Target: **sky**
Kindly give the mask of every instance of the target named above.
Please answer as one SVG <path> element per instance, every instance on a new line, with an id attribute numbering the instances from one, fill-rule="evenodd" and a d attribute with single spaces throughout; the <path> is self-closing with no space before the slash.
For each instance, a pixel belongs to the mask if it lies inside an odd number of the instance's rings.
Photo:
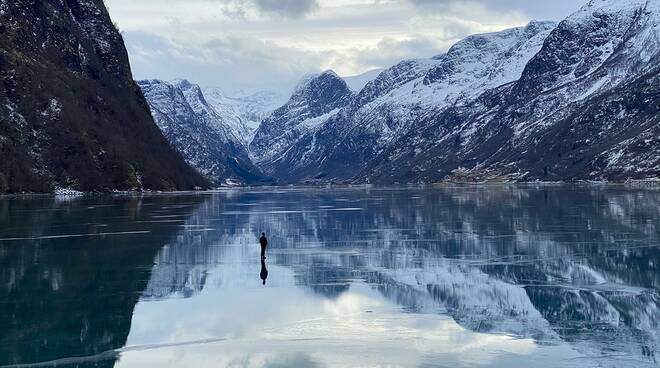
<path id="1" fill-rule="evenodd" d="M 184 78 L 204 86 L 221 88 L 229 94 L 245 91 L 269 90 L 284 91 L 291 89 L 303 75 L 331 69 L 343 76 L 352 76 L 375 69 L 389 67 L 404 59 L 430 57 L 445 52 L 452 44 L 471 34 L 497 31 L 526 24 L 531 20 L 561 20 L 579 8 L 587 0 L 555 0 L 549 1 L 527 0 L 105 0 L 112 17 L 124 35 L 135 79 L 165 79 Z"/>

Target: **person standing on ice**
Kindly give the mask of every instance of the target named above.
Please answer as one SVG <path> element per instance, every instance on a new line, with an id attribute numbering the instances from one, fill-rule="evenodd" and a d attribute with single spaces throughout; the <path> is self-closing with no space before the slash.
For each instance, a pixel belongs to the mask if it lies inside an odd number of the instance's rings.
<path id="1" fill-rule="evenodd" d="M 261 260 L 266 259 L 266 250 L 268 243 L 265 233 L 262 233 L 262 235 L 260 239 L 261 251 Z"/>

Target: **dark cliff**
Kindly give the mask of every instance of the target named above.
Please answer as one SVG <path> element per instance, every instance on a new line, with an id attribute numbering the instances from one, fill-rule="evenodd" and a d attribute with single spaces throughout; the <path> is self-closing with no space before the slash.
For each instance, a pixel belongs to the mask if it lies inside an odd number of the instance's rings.
<path id="1" fill-rule="evenodd" d="M 207 182 L 171 148 L 153 121 L 147 103 L 133 80 L 123 39 L 112 22 L 102 0 L 0 0 L 0 134 L 0 192 L 48 192 L 58 188 L 71 188 L 86 191 L 130 190 L 134 189 L 181 190 L 207 186 Z"/>

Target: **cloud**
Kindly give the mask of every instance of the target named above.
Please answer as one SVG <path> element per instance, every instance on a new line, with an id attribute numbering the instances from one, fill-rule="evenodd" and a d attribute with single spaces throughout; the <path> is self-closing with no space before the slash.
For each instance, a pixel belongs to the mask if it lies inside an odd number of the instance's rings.
<path id="1" fill-rule="evenodd" d="M 316 0 L 253 0 L 258 9 L 262 12 L 267 13 L 272 13 L 294 18 L 300 18 L 321 8 Z"/>
<path id="2" fill-rule="evenodd" d="M 448 9 L 455 9 L 463 7 L 467 7 L 480 6 L 493 12 L 501 13 L 518 12 L 533 18 L 547 20 L 560 20 L 576 10 L 586 2 L 577 0 L 554 0 L 550 2 L 546 1 L 512 0 L 406 0 L 410 3 L 416 6 L 425 8 L 427 10 L 445 11 Z M 492 15 L 497 16 L 497 14 Z"/>
<path id="3" fill-rule="evenodd" d="M 419 6 L 433 6 L 442 7 L 454 4 L 458 1 L 454 0 L 408 0 L 413 4 Z"/>
<path id="4" fill-rule="evenodd" d="M 203 85 L 219 87 L 228 92 L 243 89 L 247 90 L 268 89 L 288 94 L 304 74 L 319 72 L 326 69 L 333 69 L 341 75 L 354 75 L 364 71 L 393 65 L 405 59 L 433 56 L 447 49 L 454 41 L 420 35 L 403 39 L 384 38 L 373 47 L 356 47 L 340 51 L 331 49 L 314 51 L 300 48 L 284 46 L 271 41 L 266 41 L 250 37 L 232 36 L 217 37 L 207 41 L 193 42 L 188 39 L 184 40 L 168 39 L 148 32 L 126 32 L 125 37 L 135 76 L 140 79 L 168 79 L 184 78 Z"/>
<path id="5" fill-rule="evenodd" d="M 244 19 L 251 15 L 258 15 L 277 18 L 300 19 L 319 10 L 321 7 L 317 0 L 188 0 L 189 3 L 197 2 L 200 3 L 216 3 L 224 15 L 232 19 Z"/>
<path id="6" fill-rule="evenodd" d="M 453 40 L 443 40 L 439 38 L 421 35 L 418 35 L 414 37 L 403 39 L 384 38 L 373 47 L 358 49 L 353 49 L 343 57 L 345 60 L 349 60 L 356 70 L 366 70 L 391 66 L 405 59 L 418 58 L 426 58 L 434 56 L 440 53 L 454 43 Z"/>
<path id="7" fill-rule="evenodd" d="M 124 32 L 135 77 L 141 79 L 168 79 L 183 78 L 208 86 L 217 86 L 229 91 L 241 89 L 267 89 L 288 92 L 302 75 L 310 72 L 318 72 L 323 61 L 333 56 L 323 52 L 316 52 L 279 45 L 271 41 L 266 41 L 248 37 L 233 36 L 217 37 L 210 40 L 198 41 L 169 39 L 147 32 Z"/>
<path id="8" fill-rule="evenodd" d="M 294 354 L 287 354 L 280 356 L 269 357 L 265 359 L 263 357 L 255 356 L 245 356 L 232 360 L 228 365 L 229 368 L 249 368 L 258 366 L 264 368 L 288 368 L 292 367 L 299 368 L 322 368 L 326 367 L 326 364 L 318 361 L 308 354 L 306 353 L 296 353 Z"/>
<path id="9" fill-rule="evenodd" d="M 113 18 L 125 32 L 125 37 L 135 77 L 140 79 L 151 78 L 165 79 L 186 78 L 201 84 L 220 87 L 229 92 L 238 89 L 272 89 L 283 91 L 294 86 L 303 75 L 331 68 L 343 76 L 358 74 L 372 69 L 388 67 L 404 59 L 430 57 L 446 51 L 452 44 L 470 34 L 496 31 L 526 24 L 531 19 L 561 19 L 580 6 L 578 0 L 555 0 L 548 2 L 521 0 L 139 0 L 106 0 Z"/>
<path id="10" fill-rule="evenodd" d="M 320 368 L 325 367 L 325 364 L 319 362 L 313 359 L 310 355 L 302 353 L 298 353 L 296 354 L 279 358 L 269 361 L 264 364 L 264 368 L 287 368 L 291 367 L 304 368 Z"/>

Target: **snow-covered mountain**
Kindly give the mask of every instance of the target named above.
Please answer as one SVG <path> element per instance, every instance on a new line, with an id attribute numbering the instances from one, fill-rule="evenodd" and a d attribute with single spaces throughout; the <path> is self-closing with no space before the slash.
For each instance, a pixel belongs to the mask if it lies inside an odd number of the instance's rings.
<path id="1" fill-rule="evenodd" d="M 361 74 L 352 76 L 344 77 L 343 78 L 351 89 L 353 91 L 357 93 L 361 91 L 368 83 L 377 78 L 384 69 L 374 69 Z"/>
<path id="2" fill-rule="evenodd" d="M 250 151 L 257 163 L 282 182 L 321 181 L 367 182 L 431 182 L 443 180 L 573 180 L 577 179 L 622 180 L 629 178 L 656 178 L 660 176 L 659 80 L 658 66 L 660 37 L 659 0 L 592 0 L 561 23 L 533 22 L 526 26 L 494 33 L 470 36 L 454 45 L 447 53 L 428 59 L 406 60 L 384 71 L 353 96 L 347 96 L 340 109 L 326 116 L 310 115 L 306 110 L 288 106 L 265 120 Z M 311 117 L 318 118 L 301 129 L 301 122 Z M 331 94 L 338 87 L 328 84 Z"/>
<path id="3" fill-rule="evenodd" d="M 250 154 L 258 165 L 267 173 L 280 173 L 284 171 L 295 170 L 297 163 L 281 159 L 289 153 L 290 148 L 296 147 L 301 137 L 313 136 L 318 128 L 335 115 L 350 102 L 353 94 L 345 81 L 332 71 L 326 71 L 319 74 L 306 76 L 295 89 L 292 96 L 286 104 L 276 110 L 261 123 L 250 145 Z M 304 157 L 300 157 L 300 162 L 305 162 Z"/>
<path id="4" fill-rule="evenodd" d="M 472 99 L 487 90 L 515 80 L 520 77 L 526 63 L 540 50 L 544 40 L 556 24 L 548 22 L 532 22 L 528 26 L 489 34 L 471 36 L 453 46 L 448 52 L 430 59 L 406 60 L 384 71 L 375 79 L 370 82 L 341 109 L 330 117 L 320 126 L 297 139 L 291 147 L 283 147 L 278 158 L 282 170 L 270 172 L 281 180 L 294 181 L 309 179 L 350 179 L 387 147 L 396 146 L 397 140 L 408 132 L 416 121 L 434 111 Z"/>
<path id="5" fill-rule="evenodd" d="M 218 184 L 233 183 L 257 183 L 265 179 L 258 168 L 253 165 L 244 146 L 245 136 L 241 135 L 245 129 L 241 121 L 227 119 L 208 103 L 200 87 L 185 80 L 177 80 L 170 82 L 155 80 L 145 80 L 138 83 L 151 108 L 152 114 L 157 124 L 171 144 L 181 153 L 189 164 Z"/>
<path id="6" fill-rule="evenodd" d="M 605 0 L 592 0 L 580 10 L 558 25 L 545 40 L 542 48 L 527 64 L 521 77 L 513 83 L 490 90 L 469 103 L 429 114 L 417 122 L 415 129 L 382 152 L 357 176 L 361 179 L 386 182 L 409 181 L 434 181 L 452 177 L 470 180 L 502 179 L 517 180 L 550 180 L 656 178 L 660 176 L 660 82 L 658 62 L 660 58 L 660 3 L 656 0 L 617 1 Z"/>
<path id="7" fill-rule="evenodd" d="M 604 180 L 660 178 L 660 66 L 660 0 L 591 0 L 578 11 L 560 23 L 534 21 L 525 26 L 492 33 L 470 36 L 458 42 L 445 53 L 431 58 L 406 60 L 380 72 L 370 72 L 344 80 L 331 71 L 305 76 L 284 106 L 274 109 L 278 97 L 267 93 L 231 98 L 215 88 L 189 93 L 206 104 L 222 139 L 232 142 L 240 153 L 229 152 L 253 173 L 255 166 L 281 183 L 319 182 L 365 182 L 388 183 L 431 182 L 447 180 L 471 181 Z M 209 173 L 210 161 L 197 160 L 196 166 Z M 168 133 L 172 140 L 179 133 Z"/>
<path id="8" fill-rule="evenodd" d="M 222 89 L 213 87 L 202 88 L 204 96 L 209 104 L 222 116 L 229 126 L 231 126 L 235 134 L 243 143 L 247 147 L 251 141 L 255 132 L 259 126 L 262 120 L 269 116 L 272 112 L 286 102 L 286 97 L 282 94 L 277 92 L 264 90 L 251 93 L 237 93 L 227 94 Z"/>

